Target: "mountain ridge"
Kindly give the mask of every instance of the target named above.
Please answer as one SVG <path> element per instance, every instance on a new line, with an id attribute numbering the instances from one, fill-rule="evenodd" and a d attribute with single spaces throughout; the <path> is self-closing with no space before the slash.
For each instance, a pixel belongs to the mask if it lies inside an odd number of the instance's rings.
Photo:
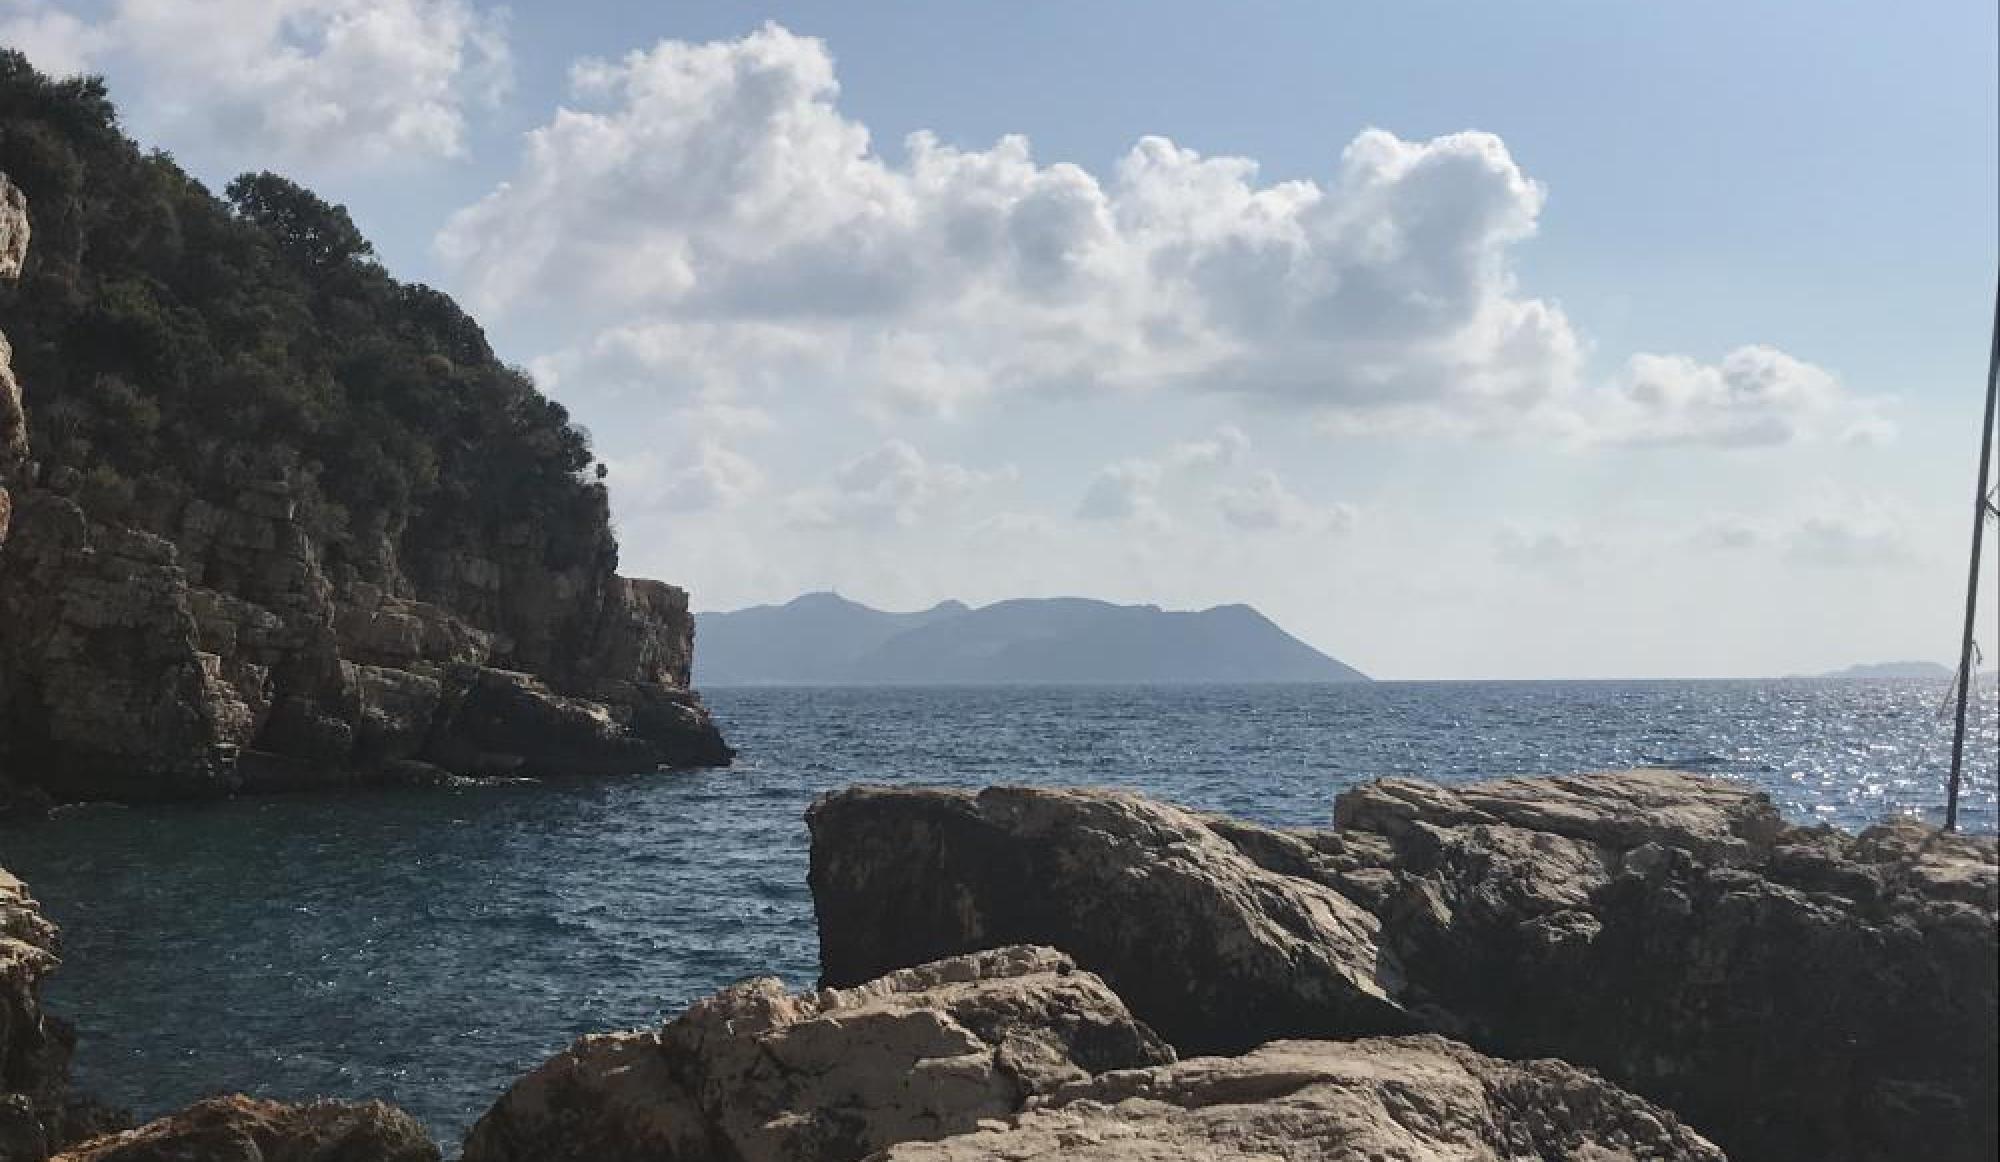
<path id="1" fill-rule="evenodd" d="M 1154 604 L 1125 605 L 1084 597 L 1012 598 L 975 608 L 951 599 L 919 611 L 884 611 L 821 590 L 787 602 L 694 614 L 699 638 L 697 681 L 710 686 L 801 685 L 1149 684 L 1333 682 L 1369 681 L 1366 675 L 1291 635 L 1251 606 L 1237 602 L 1194 611 L 1165 610 Z"/>

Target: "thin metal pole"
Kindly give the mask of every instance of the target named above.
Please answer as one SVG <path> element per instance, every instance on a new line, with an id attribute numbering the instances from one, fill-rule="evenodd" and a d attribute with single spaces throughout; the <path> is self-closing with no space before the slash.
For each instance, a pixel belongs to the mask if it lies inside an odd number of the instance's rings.
<path id="1" fill-rule="evenodd" d="M 1989 484 L 1996 416 L 1996 399 L 2000 397 L 2000 282 L 1996 282 L 1995 317 L 1982 434 L 1963 639 L 1962 643 L 1954 736 L 1945 823 L 1945 831 L 1956 831 L 1970 690 L 1977 677 L 1972 671 L 1983 534 L 1989 511 Z"/>

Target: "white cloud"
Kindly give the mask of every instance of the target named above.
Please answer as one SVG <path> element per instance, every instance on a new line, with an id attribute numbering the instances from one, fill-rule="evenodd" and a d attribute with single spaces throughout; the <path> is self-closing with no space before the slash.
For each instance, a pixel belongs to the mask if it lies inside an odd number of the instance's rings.
<path id="1" fill-rule="evenodd" d="M 1251 159 L 1203 156 L 1160 137 L 1141 139 L 1108 176 L 1036 160 L 1025 137 L 965 150 L 919 132 L 895 162 L 875 150 L 867 127 L 842 113 L 834 62 L 825 45 L 770 24 L 741 40 L 701 44 L 673 41 L 573 70 L 572 103 L 528 136 L 518 173 L 451 219 L 436 244 L 461 285 L 486 311 L 555 307 L 602 334 L 563 356 L 608 375 L 644 376 L 667 391 L 755 395 L 780 380 L 890 408 L 948 411 L 1003 392 L 1064 393 L 1171 389 L 1226 393 L 1315 412 L 1339 428 L 1562 431 L 1582 442 L 1742 442 L 1808 434 L 1796 412 L 1832 415 L 1844 392 L 1815 368 L 1761 347 L 1730 355 L 1719 370 L 1646 356 L 1618 386 L 1583 385 L 1584 342 L 1555 303 L 1522 293 L 1511 252 L 1535 233 L 1545 194 L 1494 135 L 1469 131 L 1414 143 L 1374 129 L 1353 138 L 1322 180 L 1262 183 Z"/>
<path id="2" fill-rule="evenodd" d="M 1886 436 L 1891 428 L 1873 403 L 1856 399 L 1826 370 L 1768 346 L 1746 346 L 1730 352 L 1717 364 L 1704 364 L 1684 356 L 1634 355 L 1614 389 L 1595 399 L 1599 412 L 1585 428 L 1587 438 L 1613 443 L 1742 446 L 1781 444 L 1812 438 L 1868 443 Z"/>
<path id="3" fill-rule="evenodd" d="M 1170 527 L 1171 522 L 1161 504 L 1158 493 L 1165 474 L 1161 466 L 1151 461 L 1135 458 L 1105 466 L 1093 476 L 1076 511 L 1077 518 L 1094 521 L 1123 521 L 1158 530 Z"/>
<path id="4" fill-rule="evenodd" d="M 1830 505 L 1802 519 L 1788 537 L 1787 553 L 1795 561 L 1812 565 L 1845 568 L 1869 568 L 1903 564 L 1915 555 L 1906 514 L 1882 502 L 1859 501 L 1837 506 Z"/>
<path id="5" fill-rule="evenodd" d="M 502 10 L 476 8 L 469 0 L 117 0 L 93 19 L 41 0 L 0 0 L 0 38 L 21 45 L 39 67 L 58 72 L 113 70 L 127 113 L 150 133 L 184 148 L 225 151 L 237 164 L 325 166 L 464 154 L 468 109 L 496 102 L 509 83 L 510 65 Z"/>
<path id="6" fill-rule="evenodd" d="M 1274 471 L 1257 472 L 1247 485 L 1223 490 L 1218 496 L 1218 505 L 1224 520 L 1236 528 L 1253 531 L 1343 532 L 1352 528 L 1357 519 L 1356 509 L 1346 504 L 1320 506 L 1312 504 L 1289 489 Z"/>
<path id="7" fill-rule="evenodd" d="M 753 461 L 709 436 L 696 441 L 673 459 L 652 452 L 629 458 L 611 457 L 606 460 L 611 483 L 617 491 L 622 508 L 636 513 L 655 510 L 700 511 L 738 507 L 762 492 L 767 482 L 763 470 Z"/>
<path id="8" fill-rule="evenodd" d="M 1690 538 L 1697 547 L 1722 551 L 1739 551 L 1757 548 L 1766 543 L 1769 538 L 1768 532 L 1760 523 L 1734 514 L 1715 517 L 1697 528 Z"/>
<path id="9" fill-rule="evenodd" d="M 1553 527 L 1533 528 L 1510 523 L 1500 529 L 1493 537 L 1493 553 L 1502 563 L 1519 568 L 1535 570 L 1556 570 L 1567 569 L 1597 556 L 1602 547 L 1573 530 Z"/>
<path id="10" fill-rule="evenodd" d="M 1103 466 L 1092 477 L 1074 513 L 1079 520 L 1123 523 L 1150 533 L 1164 533 L 1176 528 L 1173 512 L 1212 509 L 1226 527 L 1241 531 L 1342 532 L 1354 526 L 1357 511 L 1349 504 L 1316 505 L 1294 493 L 1273 470 L 1258 470 L 1245 477 L 1229 471 L 1243 465 L 1250 451 L 1250 439 L 1234 425 L 1224 425 L 1208 438 L 1176 443 L 1154 458 L 1132 457 Z"/>
<path id="11" fill-rule="evenodd" d="M 40 70 L 58 76 L 70 76 L 87 71 L 91 60 L 103 49 L 106 39 L 103 28 L 86 21 L 49 0 L 0 0 L 0 43 L 21 50 Z"/>
<path id="12" fill-rule="evenodd" d="M 963 498 L 986 486 L 1013 481 L 1018 474 L 1010 467 L 985 473 L 952 463 L 930 461 L 908 442 L 893 438 L 874 449 L 841 465 L 827 484 L 797 492 L 787 499 L 784 512 L 790 524 L 807 527 L 828 527 L 877 524 L 913 525 L 929 511 Z"/>

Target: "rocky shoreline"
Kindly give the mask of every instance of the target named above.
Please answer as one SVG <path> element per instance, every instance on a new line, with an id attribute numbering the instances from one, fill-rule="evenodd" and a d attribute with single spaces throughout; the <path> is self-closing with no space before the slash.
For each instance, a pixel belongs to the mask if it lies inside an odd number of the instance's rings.
<path id="1" fill-rule="evenodd" d="M 821 941 L 822 988 L 797 994 L 770 978 L 733 985 L 658 1028 L 589 1036 L 514 1083 L 466 1136 L 463 1162 L 1246 1158 L 1795 1160 L 1988 1159 L 1996 1148 L 1996 929 L 2000 868 L 1995 842 L 1895 820 L 1857 834 L 1785 824 L 1765 796 L 1720 779 L 1650 770 L 1447 786 L 1390 778 L 1341 794 L 1330 828 L 1276 830 L 1107 790 L 994 787 L 981 792 L 861 787 L 825 796 L 811 808 L 811 882 Z M 108 1115 L 67 1092 L 68 1032 L 40 1010 L 35 985 L 56 963 L 56 933 L 16 883 L 0 895 L 6 934 L 0 1162 L 163 1162 L 167 1159 L 428 1160 L 444 1156 L 405 1115 L 379 1103 L 292 1105 L 217 1098 L 132 1131 L 98 1137 Z"/>
<path id="2" fill-rule="evenodd" d="M 160 800 L 375 784 L 428 784 L 459 776 L 619 773 L 728 764 L 732 754 L 690 683 L 694 625 L 685 590 L 661 582 L 620 577 L 602 489 L 580 491 L 588 510 L 548 520 L 523 511 L 488 531 L 440 544 L 380 537 L 365 565 L 334 567 L 303 515 L 303 480 L 279 458 L 205 493 L 143 504 L 129 522 L 103 519 L 85 503 L 80 472 L 36 463 L 25 402 L 5 335 L 0 337 L 0 811 L 82 800 Z M 26 197 L 0 173 L 0 282 L 21 278 L 32 237 Z"/>

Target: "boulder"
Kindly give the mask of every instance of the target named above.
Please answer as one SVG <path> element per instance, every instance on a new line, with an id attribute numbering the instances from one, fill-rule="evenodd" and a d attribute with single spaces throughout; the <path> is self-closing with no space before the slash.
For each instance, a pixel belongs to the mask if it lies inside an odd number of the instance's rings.
<path id="1" fill-rule="evenodd" d="M 1557 1057 L 1592 1069 L 1678 1114 L 1738 1157 L 1783 1160 L 1988 1159 L 1996 1155 L 1996 853 L 1993 839 L 1950 836 L 1905 820 L 1856 834 L 1786 826 L 1765 796 L 1728 781 L 1660 770 L 1444 786 L 1401 778 L 1360 786 L 1339 798 L 1335 827 L 1288 832 L 1188 813 L 1121 793 L 1000 788 L 978 793 L 856 788 L 812 807 L 812 881 L 828 984 L 994 943 L 1043 942 L 1073 954 L 1185 1053 L 1227 1051 L 1272 1038 L 1364 1037 L 1396 1019 L 1506 1057 Z"/>
<path id="2" fill-rule="evenodd" d="M 1724 1153 L 1666 1112 L 1584 1070 L 1556 1061 L 1501 1062 L 1436 1036 L 1343 1041 L 1275 1041 L 1241 1057 L 1201 1057 L 1162 1067 L 1108 1073 L 1064 1086 L 1006 1124 L 936 1141 L 900 1144 L 874 1157 L 879 1162 L 1151 1162 L 1155 1160 L 1344 1162 L 1361 1159 L 1408 1162 L 1493 1162 L 1526 1158 L 1559 1162 L 1724 1162 Z"/>
<path id="3" fill-rule="evenodd" d="M 1739 1157 L 1775 1159 L 1992 1159 L 2000 1149 L 1996 1117 L 1996 857 L 1993 839 L 1946 835 L 1908 820 L 1859 834 L 1785 826 L 1767 797 L 1734 783 L 1675 772 L 1646 771 L 1443 786 L 1388 779 L 1348 791 L 1335 805 L 1339 836 L 1385 839 L 1383 893 L 1372 900 L 1387 944 L 1410 969 L 1406 1002 L 1432 1015 L 1434 1025 L 1488 1050 L 1516 1056 L 1555 1056 L 1591 1067 L 1679 1113 Z"/>
<path id="4" fill-rule="evenodd" d="M 821 798 L 807 813 L 812 837 L 810 879 L 820 931 L 822 984 L 851 985 L 899 967 L 1000 944 L 1035 943 L 1056 946 L 1102 977 L 1141 1017 L 1184 1053 L 1237 1052 L 1278 1037 L 1352 1036 L 1417 1029 L 1400 1002 L 1403 968 L 1381 942 L 1377 917 L 1330 887 L 1262 868 L 1192 813 L 1124 792 L 997 787 L 974 793 L 953 790 L 856 788 Z"/>
<path id="5" fill-rule="evenodd" d="M 354 1103 L 330 1102 L 290 1105 L 236 1095 L 210 1099 L 130 1131 L 93 1139 L 56 1155 L 51 1162 L 440 1162 L 442 1153 L 410 1115 L 380 1102 Z"/>
<path id="6" fill-rule="evenodd" d="M 1048 949 L 1011 947 L 899 971 L 858 988 L 794 994 L 773 978 L 744 982 L 697 1004 L 660 1030 L 585 1038 L 514 1085 L 468 1134 L 463 1162 L 849 1162 L 899 1142 L 942 1138 L 1018 1112 L 1028 1100 L 1101 1072 L 1169 1063 L 1174 1055 L 1095 977 Z"/>

